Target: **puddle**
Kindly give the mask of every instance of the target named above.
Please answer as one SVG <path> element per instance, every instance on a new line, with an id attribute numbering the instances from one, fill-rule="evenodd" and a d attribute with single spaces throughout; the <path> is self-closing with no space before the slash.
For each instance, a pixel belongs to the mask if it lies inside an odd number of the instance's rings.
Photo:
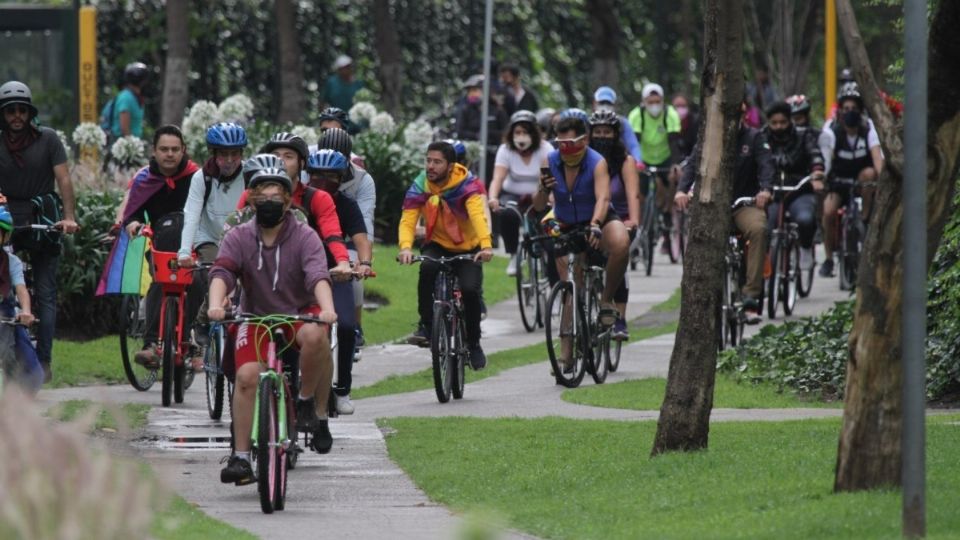
<path id="1" fill-rule="evenodd" d="M 163 437 L 140 440 L 139 445 L 168 450 L 186 450 L 190 451 L 207 450 L 221 450 L 230 448 L 230 436 L 183 436 L 181 437 Z"/>

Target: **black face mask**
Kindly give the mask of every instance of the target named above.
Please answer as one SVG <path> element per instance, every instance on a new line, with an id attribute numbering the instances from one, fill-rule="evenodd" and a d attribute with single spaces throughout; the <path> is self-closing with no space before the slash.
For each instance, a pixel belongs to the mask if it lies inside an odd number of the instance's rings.
<path id="1" fill-rule="evenodd" d="M 848 127 L 856 127 L 860 126 L 861 122 L 861 115 L 859 111 L 851 110 L 843 113 L 843 120 L 844 124 Z"/>
<path id="2" fill-rule="evenodd" d="M 279 201 L 269 200 L 255 203 L 256 216 L 257 222 L 261 227 L 268 228 L 276 227 L 283 219 L 285 212 L 283 203 Z"/>
<path id="3" fill-rule="evenodd" d="M 605 157 L 611 153 L 615 145 L 616 139 L 612 137 L 595 137 L 591 138 L 590 147 Z"/>
<path id="4" fill-rule="evenodd" d="M 770 129 L 769 131 L 772 139 L 776 141 L 781 142 L 785 141 L 788 137 L 789 128 L 784 128 L 786 129 L 782 129 L 776 130 Z"/>

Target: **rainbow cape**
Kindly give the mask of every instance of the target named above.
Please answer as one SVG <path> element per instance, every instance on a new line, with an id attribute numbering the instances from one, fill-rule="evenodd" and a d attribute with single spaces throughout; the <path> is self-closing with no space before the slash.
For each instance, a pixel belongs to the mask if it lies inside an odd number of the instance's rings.
<path id="1" fill-rule="evenodd" d="M 430 240 L 438 220 L 442 221 L 444 229 L 455 243 L 463 243 L 463 235 L 457 220 L 469 219 L 465 201 L 471 196 L 486 193 L 483 183 L 460 164 L 456 164 L 444 189 L 439 193 L 432 193 L 426 175 L 421 173 L 406 192 L 403 203 L 403 210 L 414 209 L 422 209 L 426 226 L 426 241 Z"/>
<path id="2" fill-rule="evenodd" d="M 145 295 L 152 280 L 147 262 L 144 255 L 148 247 L 148 238 L 141 236 L 131 239 L 125 229 L 121 228 L 108 257 L 95 294 L 99 296 L 111 294 L 134 294 Z"/>

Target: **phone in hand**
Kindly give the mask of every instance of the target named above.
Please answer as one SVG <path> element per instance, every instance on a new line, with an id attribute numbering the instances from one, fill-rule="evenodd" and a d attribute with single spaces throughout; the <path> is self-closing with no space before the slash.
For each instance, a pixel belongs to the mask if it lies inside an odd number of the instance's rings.
<path id="1" fill-rule="evenodd" d="M 548 178 L 552 177 L 552 173 L 549 167 L 540 167 L 540 176 L 541 174 L 540 183 L 542 188 L 547 189 L 544 183 L 544 178 Z"/>

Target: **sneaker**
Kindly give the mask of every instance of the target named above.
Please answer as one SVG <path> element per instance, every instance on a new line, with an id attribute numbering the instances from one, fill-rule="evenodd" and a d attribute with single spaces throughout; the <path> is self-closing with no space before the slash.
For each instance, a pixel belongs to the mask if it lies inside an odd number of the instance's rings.
<path id="1" fill-rule="evenodd" d="M 356 348 L 361 348 L 365 346 L 365 342 L 364 335 L 362 327 L 358 326 L 355 330 L 356 339 L 355 344 Z"/>
<path id="2" fill-rule="evenodd" d="M 195 323 L 193 330 L 193 336 L 196 344 L 201 347 L 207 347 L 210 342 L 209 334 L 210 330 L 209 324 Z"/>
<path id="3" fill-rule="evenodd" d="M 407 338 L 407 344 L 416 345 L 422 347 L 429 347 L 431 336 L 430 329 L 424 324 L 420 322 L 416 331 Z"/>
<path id="4" fill-rule="evenodd" d="M 250 462 L 246 459 L 237 455 L 231 455 L 226 466 L 221 471 L 220 479 L 222 483 L 233 483 L 238 486 L 246 485 L 256 481 Z"/>
<path id="5" fill-rule="evenodd" d="M 338 413 L 342 415 L 350 415 L 355 412 L 355 408 L 351 400 L 349 395 L 342 396 L 335 393 L 336 403 L 336 408 Z"/>
<path id="6" fill-rule="evenodd" d="M 316 414 L 316 406 L 314 397 L 307 399 L 296 398 L 296 430 L 302 432 L 310 432 L 316 430 L 320 421 Z"/>
<path id="7" fill-rule="evenodd" d="M 476 371 L 484 369 L 487 362 L 486 357 L 480 345 L 478 344 L 469 347 L 469 362 L 472 369 Z"/>
<path id="8" fill-rule="evenodd" d="M 154 344 L 146 344 L 142 350 L 134 354 L 134 362 L 148 369 L 153 370 L 159 369 L 161 362 L 157 346 Z"/>
<path id="9" fill-rule="evenodd" d="M 45 384 L 50 382 L 52 379 L 52 365 L 48 362 L 40 362 L 44 375 L 43 383 Z"/>
<path id="10" fill-rule="evenodd" d="M 517 256 L 518 255 L 514 254 L 510 256 L 510 260 L 506 269 L 506 274 L 511 277 L 516 276 L 517 272 Z"/>
<path id="11" fill-rule="evenodd" d="M 328 419 L 323 419 L 318 421 L 318 425 L 317 428 L 313 430 L 311 444 L 311 448 L 319 454 L 328 454 L 332 448 L 333 439 L 329 427 L 329 423 Z"/>
<path id="12" fill-rule="evenodd" d="M 832 258 L 828 258 L 821 264 L 819 272 L 819 276 L 824 278 L 833 277 L 834 275 L 834 262 Z"/>
<path id="13" fill-rule="evenodd" d="M 744 312 L 745 318 L 744 322 L 748 325 L 755 325 L 760 323 L 762 319 L 759 309 L 745 309 Z"/>
<path id="14" fill-rule="evenodd" d="M 815 263 L 813 248 L 800 248 L 800 253 L 799 266 L 802 271 L 809 271 L 814 267 Z"/>
<path id="15" fill-rule="evenodd" d="M 204 359 L 202 350 L 199 347 L 191 346 L 187 358 L 187 365 L 196 373 L 204 373 Z"/>
<path id="16" fill-rule="evenodd" d="M 486 319 L 487 317 L 487 307 L 485 302 L 482 296 L 481 295 L 480 301 L 481 321 Z"/>
<path id="17" fill-rule="evenodd" d="M 629 335 L 625 319 L 618 318 L 613 327 L 612 339 L 619 341 L 625 341 L 629 339 Z"/>

